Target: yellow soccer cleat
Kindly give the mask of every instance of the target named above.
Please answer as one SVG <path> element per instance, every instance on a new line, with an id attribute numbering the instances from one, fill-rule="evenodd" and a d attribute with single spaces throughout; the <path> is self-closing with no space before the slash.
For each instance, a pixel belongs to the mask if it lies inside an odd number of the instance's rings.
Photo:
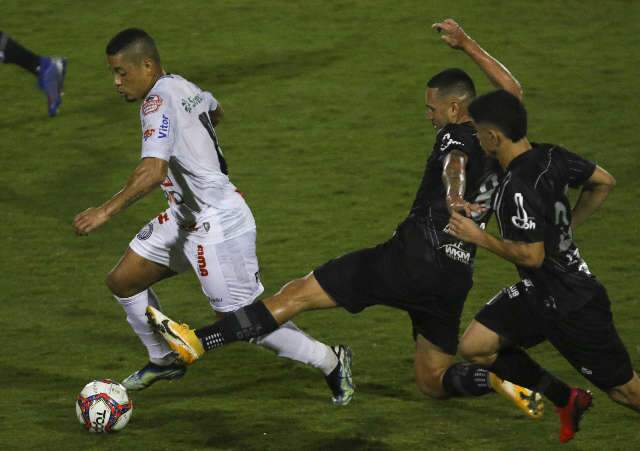
<path id="1" fill-rule="evenodd" d="M 189 328 L 188 324 L 180 324 L 172 320 L 158 310 L 149 305 L 146 310 L 146 315 L 151 325 L 162 337 L 176 354 L 181 361 L 188 365 L 192 364 L 204 354 L 205 350 L 200 340 L 196 335 L 194 330 Z"/>
<path id="2" fill-rule="evenodd" d="M 533 419 L 538 419 L 542 417 L 544 412 L 544 404 L 540 394 L 502 379 L 490 372 L 490 382 L 492 387 L 495 391 L 511 401 L 522 411 L 528 416 Z"/>

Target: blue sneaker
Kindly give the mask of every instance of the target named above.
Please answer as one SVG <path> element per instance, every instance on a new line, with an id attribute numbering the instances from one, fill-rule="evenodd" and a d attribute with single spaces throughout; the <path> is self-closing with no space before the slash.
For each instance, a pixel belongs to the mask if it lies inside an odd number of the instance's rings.
<path id="1" fill-rule="evenodd" d="M 338 365 L 329 375 L 325 376 L 326 381 L 333 394 L 332 399 L 333 404 L 341 406 L 347 405 L 353 397 L 354 393 L 354 386 L 351 373 L 352 351 L 348 346 L 343 345 L 331 346 L 332 350 L 338 359 Z"/>
<path id="2" fill-rule="evenodd" d="M 122 381 L 122 385 L 129 391 L 138 391 L 147 388 L 159 380 L 173 380 L 181 378 L 186 374 L 187 367 L 180 363 L 175 363 L 165 366 L 161 366 L 150 362 L 141 369 L 135 372 Z"/>
<path id="3" fill-rule="evenodd" d="M 48 111 L 49 116 L 55 116 L 59 107 L 62 102 L 63 86 L 67 62 L 65 58 L 57 57 L 41 57 L 40 62 L 38 78 L 38 86 L 47 95 Z"/>

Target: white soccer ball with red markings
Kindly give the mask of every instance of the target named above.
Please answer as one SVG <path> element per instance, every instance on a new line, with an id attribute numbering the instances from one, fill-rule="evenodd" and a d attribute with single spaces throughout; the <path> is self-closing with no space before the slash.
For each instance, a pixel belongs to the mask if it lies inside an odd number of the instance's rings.
<path id="1" fill-rule="evenodd" d="M 121 384 L 109 379 L 95 380 L 87 384 L 78 395 L 76 403 L 76 412 L 78 420 L 91 432 L 105 433 L 122 430 L 130 420 L 133 408 L 132 402 L 129 398 L 126 390 Z"/>

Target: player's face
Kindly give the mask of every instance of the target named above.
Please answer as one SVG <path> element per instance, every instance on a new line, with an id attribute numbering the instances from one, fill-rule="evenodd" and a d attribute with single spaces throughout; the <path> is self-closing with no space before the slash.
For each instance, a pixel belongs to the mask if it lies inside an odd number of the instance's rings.
<path id="1" fill-rule="evenodd" d="M 144 61 L 139 63 L 128 58 L 122 53 L 107 56 L 110 68 L 114 78 L 114 84 L 118 92 L 127 102 L 131 102 L 143 99 L 151 87 L 153 82 L 153 73 Z"/>
<path id="2" fill-rule="evenodd" d="M 448 112 L 451 103 L 445 99 L 440 97 L 438 93 L 438 88 L 428 88 L 425 93 L 426 117 L 432 124 L 435 129 L 440 129 L 450 123 Z"/>

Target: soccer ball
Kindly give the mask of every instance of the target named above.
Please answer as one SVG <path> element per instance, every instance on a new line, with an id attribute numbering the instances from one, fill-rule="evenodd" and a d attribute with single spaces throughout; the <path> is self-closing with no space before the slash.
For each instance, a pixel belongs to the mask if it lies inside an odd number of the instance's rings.
<path id="1" fill-rule="evenodd" d="M 110 379 L 104 379 L 102 380 L 95 380 L 87 384 L 78 395 L 76 403 L 76 412 L 78 420 L 91 432 L 109 432 L 118 431 L 124 428 L 129 421 L 132 413 L 133 406 L 132 402 L 128 397 L 126 389 L 120 384 Z"/>

